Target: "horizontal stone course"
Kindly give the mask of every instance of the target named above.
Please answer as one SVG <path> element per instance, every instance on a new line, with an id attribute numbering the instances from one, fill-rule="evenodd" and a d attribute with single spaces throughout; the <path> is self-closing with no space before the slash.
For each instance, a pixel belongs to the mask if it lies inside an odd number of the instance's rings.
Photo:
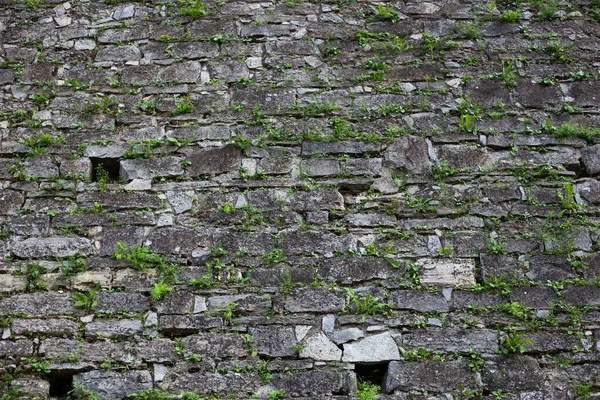
<path id="1" fill-rule="evenodd" d="M 597 4 L 553 2 L 477 4 L 470 2 L 270 2 L 0 0 L 0 353 L 0 396 L 39 399 L 87 397 L 103 399 L 148 398 L 371 399 L 425 397 L 434 399 L 465 398 L 556 399 L 598 397 L 600 381 L 597 370 L 600 335 L 598 236 L 600 194 L 599 165 Z"/>

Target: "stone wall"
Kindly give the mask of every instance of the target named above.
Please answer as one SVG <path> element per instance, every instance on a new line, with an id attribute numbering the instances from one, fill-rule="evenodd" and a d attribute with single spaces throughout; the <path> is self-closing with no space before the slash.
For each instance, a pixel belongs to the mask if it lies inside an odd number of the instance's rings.
<path id="1" fill-rule="evenodd" d="M 0 0 L 0 373 L 1 398 L 148 399 L 322 398 L 559 399 L 597 397 L 600 390 L 600 259 L 599 255 L 600 154 L 599 125 L 600 8 L 596 1 L 403 2 L 329 1 L 238 2 L 82 0 Z"/>

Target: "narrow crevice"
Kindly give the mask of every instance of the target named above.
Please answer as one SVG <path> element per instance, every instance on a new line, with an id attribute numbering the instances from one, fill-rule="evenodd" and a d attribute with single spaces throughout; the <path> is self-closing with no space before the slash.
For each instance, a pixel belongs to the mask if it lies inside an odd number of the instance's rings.
<path id="1" fill-rule="evenodd" d="M 355 364 L 355 372 L 358 381 L 367 382 L 382 386 L 383 384 L 384 377 L 388 369 L 389 361 L 384 363 L 364 364 Z"/>
<path id="2" fill-rule="evenodd" d="M 73 374 L 63 373 L 53 371 L 52 373 L 48 375 L 48 380 L 50 384 L 50 396 L 57 399 L 67 399 L 68 394 L 73 388 Z"/>
<path id="3" fill-rule="evenodd" d="M 120 174 L 120 162 L 118 158 L 89 158 L 92 163 L 92 173 L 91 177 L 93 182 L 105 181 L 103 183 L 111 182 L 115 182 L 119 180 Z"/>

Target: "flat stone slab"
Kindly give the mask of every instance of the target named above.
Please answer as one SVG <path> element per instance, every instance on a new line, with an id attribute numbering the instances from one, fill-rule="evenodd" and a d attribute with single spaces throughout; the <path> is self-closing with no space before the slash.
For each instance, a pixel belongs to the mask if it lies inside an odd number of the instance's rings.
<path id="1" fill-rule="evenodd" d="M 87 255 L 93 254 L 95 250 L 90 240 L 79 237 L 51 237 L 47 238 L 32 238 L 13 244 L 12 251 L 15 256 L 21 258 L 68 257 L 78 255 L 76 254 Z"/>
<path id="2" fill-rule="evenodd" d="M 81 383 L 84 388 L 97 392 L 100 398 L 108 400 L 116 400 L 140 391 L 148 389 L 153 386 L 152 377 L 149 371 L 136 371 L 118 372 L 110 371 L 92 371 L 75 375 L 72 381 Z"/>
<path id="3" fill-rule="evenodd" d="M 339 361 L 342 355 L 342 351 L 322 332 L 318 332 L 302 341 L 305 347 L 300 350 L 299 355 L 302 358 L 310 358 L 314 360 L 325 361 Z"/>
<path id="4" fill-rule="evenodd" d="M 411 332 L 403 334 L 401 338 L 402 347 L 406 349 L 416 349 L 422 347 L 429 351 L 458 352 L 468 353 L 472 349 L 482 352 L 491 353 L 495 353 L 498 349 L 498 339 L 496 331 L 485 329 L 463 329 L 452 328 L 448 329 L 429 329 L 425 331 Z"/>
<path id="5" fill-rule="evenodd" d="M 380 334 L 369 336 L 361 340 L 355 342 L 347 343 L 343 345 L 344 350 L 342 360 L 344 362 L 381 362 L 401 359 L 397 344 L 388 332 Z"/>
<path id="6" fill-rule="evenodd" d="M 456 285 L 466 288 L 475 286 L 475 262 L 471 259 L 421 259 L 417 261 L 421 268 L 421 283 L 425 285 L 431 285 L 447 287 L 455 287 Z"/>
<path id="7" fill-rule="evenodd" d="M 484 362 L 482 377 L 483 382 L 490 391 L 499 390 L 506 392 L 512 392 L 538 390 L 542 389 L 544 378 L 544 374 L 537 361 L 533 358 L 526 356 L 507 356 L 505 357 L 497 357 L 496 359 Z"/>
<path id="8" fill-rule="evenodd" d="M 468 365 L 468 361 L 463 360 L 459 361 L 440 362 L 434 361 L 410 362 L 402 362 L 394 361 L 390 362 L 383 384 L 383 391 L 386 393 L 391 393 L 395 390 L 405 391 L 418 390 L 422 389 L 435 392 L 446 392 L 460 388 L 458 387 L 477 389 L 474 374 L 470 372 Z"/>

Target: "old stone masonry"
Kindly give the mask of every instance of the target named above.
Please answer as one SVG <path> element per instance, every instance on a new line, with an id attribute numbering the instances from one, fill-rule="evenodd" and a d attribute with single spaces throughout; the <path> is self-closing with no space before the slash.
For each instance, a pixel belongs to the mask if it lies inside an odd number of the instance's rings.
<path id="1" fill-rule="evenodd" d="M 325 0 L 0 0 L 0 399 L 110 400 L 325 399 L 543 400 L 600 399 L 600 47 L 600 0 Z"/>

